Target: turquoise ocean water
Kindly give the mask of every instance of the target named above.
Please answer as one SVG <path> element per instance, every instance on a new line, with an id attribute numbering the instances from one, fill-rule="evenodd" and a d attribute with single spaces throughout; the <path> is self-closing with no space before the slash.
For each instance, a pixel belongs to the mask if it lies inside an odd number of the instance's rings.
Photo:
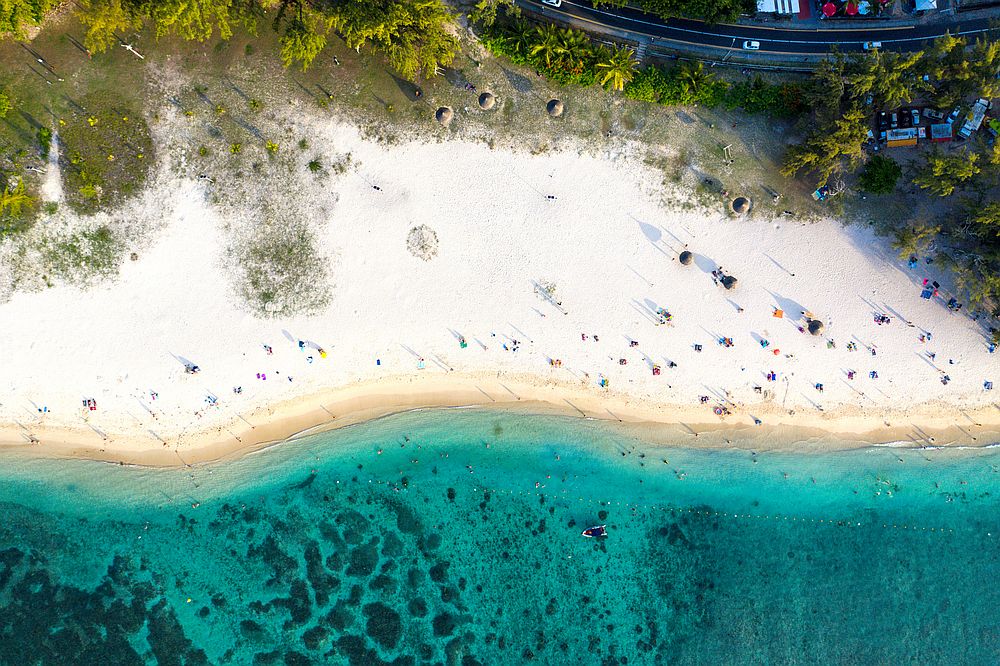
<path id="1" fill-rule="evenodd" d="M 1000 450 L 925 451 L 878 448 L 826 454 L 761 453 L 652 447 L 604 423 L 474 410 L 414 412 L 295 441 L 235 461 L 180 470 L 143 470 L 104 464 L 5 457 L 0 484 L 0 664 L 602 664 L 1000 664 Z M 606 523 L 610 536 L 601 540 L 581 538 L 583 527 Z"/>

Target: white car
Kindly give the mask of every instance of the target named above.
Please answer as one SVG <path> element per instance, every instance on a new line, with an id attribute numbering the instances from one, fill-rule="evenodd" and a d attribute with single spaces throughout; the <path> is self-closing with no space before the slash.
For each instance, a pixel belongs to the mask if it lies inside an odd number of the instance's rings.
<path id="1" fill-rule="evenodd" d="M 540 0 L 543 4 L 558 8 L 561 6 L 562 0 Z"/>
<path id="2" fill-rule="evenodd" d="M 755 51 L 760 49 L 760 42 L 758 41 L 747 40 L 743 42 L 743 50 L 751 50 Z"/>
<path id="3" fill-rule="evenodd" d="M 864 42 L 863 46 L 865 50 L 871 50 L 880 49 L 882 46 L 881 42 L 877 41 L 872 41 L 870 42 Z"/>

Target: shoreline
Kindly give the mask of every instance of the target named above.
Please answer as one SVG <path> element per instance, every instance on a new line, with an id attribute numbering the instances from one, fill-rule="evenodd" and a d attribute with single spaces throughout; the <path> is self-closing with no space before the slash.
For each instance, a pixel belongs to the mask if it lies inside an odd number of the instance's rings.
<path id="1" fill-rule="evenodd" d="M 156 446 L 131 433 L 110 433 L 103 438 L 95 431 L 58 427 L 36 427 L 29 432 L 38 443 L 28 443 L 25 427 L 13 424 L 0 425 L 0 456 L 21 453 L 33 458 L 80 459 L 151 468 L 170 468 L 231 461 L 289 441 L 414 411 L 472 408 L 524 415 L 573 417 L 610 424 L 655 446 L 695 448 L 736 448 L 771 451 L 826 452 L 881 446 L 916 448 L 984 448 L 1000 440 L 1000 410 L 991 407 L 967 410 L 955 405 L 928 403 L 896 412 L 886 409 L 865 411 L 845 406 L 825 412 L 782 410 L 778 404 L 730 405 L 731 414 L 722 418 L 712 415 L 709 407 L 654 403 L 625 393 L 595 390 L 583 385 L 517 376 L 450 373 L 443 375 L 402 375 L 327 389 L 261 407 Z M 764 424 L 756 426 L 753 419 L 760 418 Z"/>

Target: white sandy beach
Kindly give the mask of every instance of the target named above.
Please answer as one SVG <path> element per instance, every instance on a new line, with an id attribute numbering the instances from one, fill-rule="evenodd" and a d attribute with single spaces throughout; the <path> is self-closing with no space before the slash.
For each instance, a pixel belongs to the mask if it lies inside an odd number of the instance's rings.
<path id="1" fill-rule="evenodd" d="M 512 153 L 460 141 L 382 146 L 363 139 L 350 126 L 331 126 L 315 144 L 353 155 L 351 171 L 316 183 L 317 198 L 330 203 L 321 241 L 334 286 L 329 306 L 314 316 L 270 320 L 251 315 L 236 295 L 225 261 L 220 219 L 203 182 L 192 178 L 169 183 L 161 228 L 136 262 L 126 261 L 118 278 L 86 290 L 62 284 L 38 293 L 17 293 L 0 307 L 0 423 L 0 441 L 116 460 L 123 451 L 165 463 L 164 451 L 187 454 L 210 443 L 232 451 L 346 414 L 344 396 L 372 395 L 363 410 L 406 406 L 541 400 L 562 406 L 568 398 L 589 415 L 605 417 L 624 409 L 630 420 L 720 422 L 714 407 L 730 409 L 723 422 L 735 427 L 799 423 L 858 433 L 884 424 L 943 432 L 954 424 L 951 442 L 1000 420 L 984 382 L 1000 380 L 1000 369 L 978 322 L 946 308 L 947 290 L 931 301 L 919 297 L 924 277 L 947 284 L 934 264 L 908 269 L 881 238 L 833 220 L 809 224 L 750 216 L 738 219 L 665 207 L 658 175 L 626 150 L 599 159 L 574 152 Z M 407 252 L 407 232 L 422 223 L 438 233 L 439 255 L 426 263 Z M 800 332 L 805 310 L 827 324 L 822 337 Z M 740 281 L 731 292 L 713 282 L 712 271 L 720 266 Z M 556 305 L 535 292 L 539 282 L 554 283 Z M 693 264 L 681 267 L 676 256 L 686 247 L 696 255 Z M 658 307 L 673 315 L 668 325 L 656 324 Z M 198 364 L 200 373 L 185 374 L 184 362 Z M 874 314 L 888 315 L 892 323 L 877 326 Z M 83 408 L 86 399 L 96 399 L 97 410 Z"/>

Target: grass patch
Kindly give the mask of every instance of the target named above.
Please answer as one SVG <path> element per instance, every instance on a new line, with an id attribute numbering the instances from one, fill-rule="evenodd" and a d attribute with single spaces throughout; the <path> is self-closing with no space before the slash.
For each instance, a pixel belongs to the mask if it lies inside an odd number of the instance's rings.
<path id="1" fill-rule="evenodd" d="M 110 103 L 105 95 L 95 92 L 88 95 L 61 120 L 60 139 L 64 149 L 60 158 L 67 204 L 74 210 L 81 213 L 90 213 L 118 205 L 144 187 L 153 161 L 152 144 L 148 125 L 140 114 L 129 108 Z"/>
<path id="2" fill-rule="evenodd" d="M 242 276 L 237 288 L 248 307 L 258 315 L 272 317 L 312 313 L 322 309 L 330 300 L 330 290 L 327 261 L 316 248 L 318 242 L 312 230 L 304 223 L 294 220 L 287 220 L 280 223 L 267 222 L 259 226 L 242 245 L 234 247 L 232 252 Z"/>
<path id="3" fill-rule="evenodd" d="M 47 239 L 43 242 L 42 253 L 49 274 L 68 282 L 88 282 L 96 278 L 105 278 L 114 276 L 117 272 L 125 245 L 108 226 L 101 226 L 96 228 L 77 232 L 69 236 Z"/>

